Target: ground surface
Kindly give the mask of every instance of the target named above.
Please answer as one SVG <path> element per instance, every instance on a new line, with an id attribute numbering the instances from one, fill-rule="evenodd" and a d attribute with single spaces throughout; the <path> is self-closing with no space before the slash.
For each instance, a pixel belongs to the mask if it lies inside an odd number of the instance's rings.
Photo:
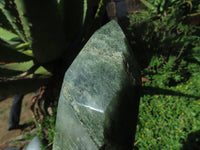
<path id="1" fill-rule="evenodd" d="M 2 101 L 0 101 L 0 150 L 4 150 L 8 147 L 12 147 L 14 146 L 18 147 L 22 149 L 26 149 L 24 147 L 31 141 L 29 140 L 24 140 L 25 135 L 27 135 L 31 133 L 31 132 L 35 132 L 32 116 L 32 115 L 29 108 L 30 101 L 31 99 L 34 95 L 34 93 L 30 93 L 26 95 L 25 94 L 24 100 L 23 98 L 21 117 L 20 118 L 20 125 L 24 125 L 22 129 L 17 129 L 9 131 L 6 130 L 8 122 L 9 114 L 13 99 L 12 97 L 10 98 L 8 98 Z M 16 139 L 22 139 L 17 141 L 16 140 Z"/>

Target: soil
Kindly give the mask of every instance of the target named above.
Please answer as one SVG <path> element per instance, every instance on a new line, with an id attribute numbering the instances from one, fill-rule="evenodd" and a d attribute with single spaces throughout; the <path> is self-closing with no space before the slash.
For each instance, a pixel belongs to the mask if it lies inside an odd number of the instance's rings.
<path id="1" fill-rule="evenodd" d="M 21 149 L 19 150 L 25 150 L 26 145 L 31 141 L 25 138 L 26 135 L 30 135 L 32 132 L 36 132 L 35 125 L 34 125 L 32 116 L 29 106 L 31 99 L 34 95 L 34 93 L 30 93 L 25 95 L 22 104 L 22 109 L 20 119 L 20 125 L 23 127 L 20 129 L 14 129 L 10 131 L 7 131 L 8 120 L 11 106 L 13 101 L 13 99 L 12 97 L 4 99 L 5 100 L 0 101 L 0 150 L 4 150 L 9 147 L 17 147 Z"/>

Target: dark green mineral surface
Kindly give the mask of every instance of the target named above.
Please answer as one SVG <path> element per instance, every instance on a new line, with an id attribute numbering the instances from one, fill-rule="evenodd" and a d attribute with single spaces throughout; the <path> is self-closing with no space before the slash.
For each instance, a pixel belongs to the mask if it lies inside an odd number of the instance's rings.
<path id="1" fill-rule="evenodd" d="M 120 27 L 115 21 L 111 21 L 94 33 L 67 71 L 65 75 L 59 101 L 53 149 L 56 150 L 106 150 L 132 150 L 137 119 L 140 94 L 141 81 L 140 74 L 135 60 L 131 50 L 128 45 L 127 41 L 123 32 Z"/>

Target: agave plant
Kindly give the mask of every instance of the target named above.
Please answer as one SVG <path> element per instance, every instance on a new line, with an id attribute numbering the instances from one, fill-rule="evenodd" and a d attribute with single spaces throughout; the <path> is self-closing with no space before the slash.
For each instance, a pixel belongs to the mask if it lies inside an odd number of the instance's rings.
<path id="1" fill-rule="evenodd" d="M 83 45 L 89 37 L 101 24 L 104 13 L 106 0 L 72 0 L 70 1 L 64 0 L 0 0 L 0 98 L 14 95 L 15 94 L 25 94 L 36 90 L 45 85 L 45 88 L 41 88 L 40 93 L 33 98 L 30 106 L 34 114 L 34 105 L 40 112 L 35 112 L 34 116 L 36 115 L 43 118 L 39 105 L 35 105 L 39 100 L 44 99 L 48 106 L 48 102 L 56 100 L 56 95 L 58 98 L 59 91 L 62 83 L 62 79 L 66 70 L 80 50 Z"/>
<path id="2" fill-rule="evenodd" d="M 36 90 L 41 86 L 48 83 L 50 79 L 55 78 L 55 74 L 60 74 L 59 71 L 65 72 L 67 64 L 66 61 L 69 64 L 79 50 L 84 40 L 83 38 L 84 32 L 82 31 L 88 31 L 87 26 L 96 24 L 97 20 L 101 18 L 99 14 L 105 8 L 101 6 L 106 2 L 97 0 L 93 1 L 81 0 L 71 0 L 73 1 L 59 0 L 1 0 L 0 3 L 0 98 L 9 96 L 18 93 L 22 93 L 22 94 Z M 91 11 L 94 5 L 100 6 L 96 9 L 96 13 L 91 15 Z M 76 52 L 75 49 L 79 49 Z"/>

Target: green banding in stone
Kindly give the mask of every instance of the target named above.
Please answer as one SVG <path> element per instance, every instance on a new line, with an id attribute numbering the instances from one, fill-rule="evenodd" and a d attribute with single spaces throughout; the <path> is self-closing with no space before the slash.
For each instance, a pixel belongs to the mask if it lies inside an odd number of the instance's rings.
<path id="1" fill-rule="evenodd" d="M 66 87 L 65 85 L 67 84 L 63 84 L 63 89 L 61 95 L 63 96 L 63 100 L 67 100 L 68 105 L 75 111 L 76 111 L 75 115 L 78 121 L 79 120 L 81 125 L 81 123 L 86 123 L 86 124 L 90 122 L 90 120 L 92 120 L 96 118 L 100 118 L 103 117 L 99 114 L 102 114 L 101 110 L 96 110 L 90 106 L 88 110 L 83 109 L 86 107 L 87 108 L 88 106 L 75 102 L 72 96 L 69 91 L 68 87 L 67 86 L 71 87 L 68 83 Z M 99 141 L 99 139 L 102 139 L 103 135 L 103 129 L 99 127 L 99 124 L 101 124 L 104 122 L 99 123 L 97 120 L 96 124 L 91 126 L 91 124 L 86 125 L 86 127 L 87 128 L 83 127 L 88 133 L 92 139 L 95 144 L 96 142 L 96 146 L 100 145 L 104 142 L 103 141 Z M 88 130 L 93 128 L 94 129 L 96 128 L 97 130 Z M 87 115 L 89 112 L 90 116 Z M 81 111 L 81 116 L 79 115 L 80 113 Z M 85 116 L 85 118 L 82 117 Z M 84 122 L 82 121 L 85 120 Z M 77 90 L 76 88 L 75 90 Z M 71 105 L 72 104 L 74 105 Z M 100 129 L 102 130 L 99 130 Z"/>
<path id="2" fill-rule="evenodd" d="M 85 134 L 86 130 L 85 129 L 78 118 L 74 115 L 76 114 L 72 114 L 73 109 L 69 104 L 68 102 L 64 100 L 64 98 L 61 93 L 59 105 L 60 108 L 57 113 L 56 129 L 55 133 L 53 149 L 58 150 L 66 149 L 87 150 L 98 150 L 97 148 L 90 139 L 89 135 Z M 74 140 L 78 138 L 81 138 L 77 141 L 79 141 L 79 143 L 73 143 L 75 142 Z M 74 136 L 70 136 L 74 131 L 75 134 L 75 138 Z M 64 123 L 66 122 L 69 122 L 69 124 Z M 62 115 L 62 114 L 66 114 L 67 115 Z"/>
<path id="3" fill-rule="evenodd" d="M 54 145 L 54 149 L 84 150 L 93 148 L 93 150 L 99 150 L 104 144 L 107 150 L 118 150 L 131 149 L 133 145 L 135 128 L 136 128 L 137 116 L 138 109 L 140 88 L 141 84 L 140 79 L 140 74 L 136 63 L 130 48 L 127 44 L 125 37 L 121 29 L 115 21 L 111 21 L 95 33 L 84 47 L 66 72 L 60 96 L 58 110 L 56 125 L 56 133 Z M 61 140 L 68 137 L 66 144 L 64 146 L 60 140 Z M 86 138 L 85 141 L 79 139 L 80 136 Z M 125 141 L 120 139 L 127 139 Z"/>
<path id="4" fill-rule="evenodd" d="M 79 56 L 79 59 L 76 59 L 71 66 L 68 71 L 67 76 L 65 79 L 68 83 L 68 88 L 70 85 L 70 89 L 75 89 L 70 91 L 70 92 L 74 97 L 74 99 L 79 99 L 78 103 L 88 106 L 100 111 L 104 112 L 103 106 L 104 108 L 106 104 L 100 104 L 104 101 L 101 101 L 103 97 L 107 97 L 109 103 L 109 99 L 110 98 L 105 95 L 107 93 L 111 94 L 115 92 L 114 88 L 115 89 L 119 88 L 119 85 L 117 85 L 117 81 L 121 78 L 118 75 L 120 71 L 122 71 L 123 66 L 122 61 L 120 66 L 120 62 L 109 57 L 103 57 L 98 55 L 98 54 L 94 55 L 94 54 L 82 51 Z M 81 63 L 83 59 L 89 60 L 87 62 L 83 63 Z M 89 94 L 90 92 L 91 96 L 86 98 L 83 96 Z M 75 70 L 71 71 L 71 68 L 75 68 L 74 64 L 76 64 L 76 71 Z M 106 72 L 110 72 L 110 77 L 106 76 Z M 108 91 L 102 87 L 109 87 L 110 91 Z M 82 90 L 85 89 L 83 94 L 80 90 Z M 91 68 L 86 70 L 82 68 Z M 100 81 L 104 81 L 105 84 L 101 84 L 103 83 Z M 115 87 L 112 87 L 113 84 L 115 84 Z M 92 101 L 91 98 L 95 100 Z M 99 77 L 97 76 L 102 75 Z M 100 90 L 101 88 L 101 91 L 97 91 Z"/>
<path id="5" fill-rule="evenodd" d="M 97 147 L 103 146 L 104 141 L 103 134 L 103 128 L 101 126 L 103 123 L 104 117 L 101 112 L 95 110 L 95 109 L 89 107 L 83 106 L 85 105 L 80 105 L 76 103 L 72 106 L 77 108 L 74 110 L 78 110 L 80 111 L 75 114 L 77 115 L 79 120 L 81 120 L 81 122 L 79 122 L 84 124 L 84 128 L 86 128 L 88 136 L 89 134 L 91 139 L 94 142 Z M 95 122 L 92 120 L 96 120 Z M 82 113 L 79 113 L 80 112 Z"/>
<path id="6" fill-rule="evenodd" d="M 126 37 L 125 36 L 122 30 L 119 26 L 115 21 L 111 21 L 113 22 L 109 24 L 111 25 L 112 23 L 112 28 L 108 27 L 110 26 L 105 26 L 100 30 L 96 31 L 90 39 L 90 42 L 86 43 L 86 44 L 84 47 L 83 51 L 95 51 L 104 55 L 108 55 L 109 57 L 112 53 L 113 57 L 122 57 L 120 54 L 121 52 L 126 53 L 128 52 L 121 47 L 127 47 Z M 111 37 L 116 37 L 114 38 L 109 38 Z M 119 36 L 116 36 L 117 35 Z"/>

